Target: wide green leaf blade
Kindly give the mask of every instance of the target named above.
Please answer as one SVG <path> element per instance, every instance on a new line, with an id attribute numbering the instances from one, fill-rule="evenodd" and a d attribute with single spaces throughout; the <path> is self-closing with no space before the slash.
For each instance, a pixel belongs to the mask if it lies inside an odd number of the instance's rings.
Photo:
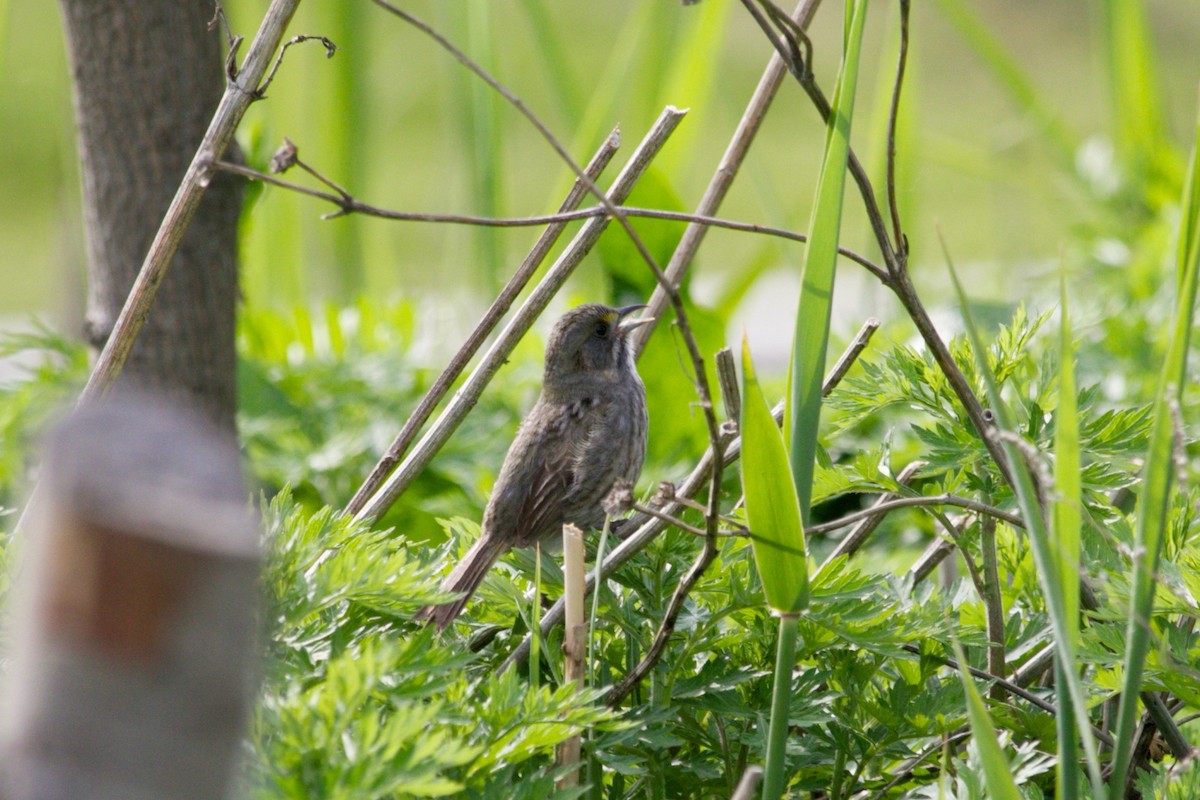
<path id="1" fill-rule="evenodd" d="M 825 149 L 809 227 L 809 242 L 805 250 L 802 272 L 802 285 L 796 319 L 789 384 L 788 408 L 785 421 L 791 462 L 803 520 L 808 520 L 809 514 L 831 308 L 850 141 L 850 135 L 866 7 L 865 0 L 847 3 L 846 47 L 834 94 L 826 135 Z"/>
<path id="2" fill-rule="evenodd" d="M 782 436 L 758 381 L 747 340 L 743 337 L 743 395 L 741 424 L 742 446 L 741 469 L 747 519 L 751 530 L 754 555 L 768 604 L 777 612 L 790 613 L 804 608 L 808 598 L 808 564 L 799 504 Z"/>
<path id="3" fill-rule="evenodd" d="M 955 639 L 953 643 L 960 669 L 959 673 L 965 690 L 968 718 L 979 752 L 990 800 L 1022 800 L 1020 794 L 986 706 L 967 668 L 968 662 L 960 644 Z"/>

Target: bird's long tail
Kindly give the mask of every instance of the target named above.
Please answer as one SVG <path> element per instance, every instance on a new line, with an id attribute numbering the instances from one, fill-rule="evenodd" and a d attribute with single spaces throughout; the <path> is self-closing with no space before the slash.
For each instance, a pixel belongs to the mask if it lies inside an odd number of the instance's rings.
<path id="1" fill-rule="evenodd" d="M 493 564 L 510 546 L 499 537 L 484 534 L 446 578 L 440 588 L 442 592 L 461 593 L 461 597 L 447 604 L 423 607 L 417 614 L 415 618 L 435 624 L 439 631 L 443 631 L 461 612 Z"/>

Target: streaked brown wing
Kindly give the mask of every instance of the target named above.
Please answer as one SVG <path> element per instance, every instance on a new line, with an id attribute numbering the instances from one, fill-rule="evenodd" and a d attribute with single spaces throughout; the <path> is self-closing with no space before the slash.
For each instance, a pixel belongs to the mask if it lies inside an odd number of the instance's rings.
<path id="1" fill-rule="evenodd" d="M 591 432 L 588 422 L 594 417 L 587 412 L 596 404 L 589 399 L 566 406 L 546 407 L 547 415 L 541 420 L 543 436 L 538 444 L 537 463 L 532 473 L 528 491 L 517 514 L 517 543 L 527 546 L 561 527 L 564 504 L 577 478 L 578 458 L 584 450 Z"/>

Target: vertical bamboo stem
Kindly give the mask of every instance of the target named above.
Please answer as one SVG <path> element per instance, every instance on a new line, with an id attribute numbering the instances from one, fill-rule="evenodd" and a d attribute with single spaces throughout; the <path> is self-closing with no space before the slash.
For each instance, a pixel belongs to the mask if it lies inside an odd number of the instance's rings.
<path id="1" fill-rule="evenodd" d="M 563 649 L 565 658 L 564 680 L 568 685 L 575 683 L 577 690 L 583 688 L 587 636 L 584 615 L 585 582 L 583 532 L 573 524 L 569 523 L 563 526 L 563 537 L 565 624 Z M 579 765 L 581 750 L 581 735 L 577 734 L 559 745 L 558 763 L 570 769 L 557 781 L 560 788 L 577 786 L 579 781 Z"/>

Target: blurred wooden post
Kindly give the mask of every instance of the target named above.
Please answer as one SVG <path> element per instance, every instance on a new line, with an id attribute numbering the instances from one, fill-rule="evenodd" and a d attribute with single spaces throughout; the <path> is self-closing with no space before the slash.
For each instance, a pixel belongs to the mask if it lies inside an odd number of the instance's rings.
<path id="1" fill-rule="evenodd" d="M 563 536 L 565 623 L 563 648 L 565 659 L 564 680 L 568 685 L 574 682 L 578 691 L 583 688 L 587 640 L 584 613 L 585 583 L 583 531 L 568 522 L 563 529 Z M 558 763 L 571 769 L 557 782 L 560 788 L 577 786 L 579 781 L 578 773 L 581 750 L 581 735 L 575 735 L 559 745 Z"/>
<path id="2" fill-rule="evenodd" d="M 20 546 L 21 565 L 14 581 L 11 658 L 0 715 L 0 795 L 6 800 L 228 799 L 255 684 L 259 552 L 257 524 L 250 510 L 235 440 L 184 410 L 150 398 L 125 394 L 79 408 L 49 439 L 43 467 L 43 493 Z"/>

